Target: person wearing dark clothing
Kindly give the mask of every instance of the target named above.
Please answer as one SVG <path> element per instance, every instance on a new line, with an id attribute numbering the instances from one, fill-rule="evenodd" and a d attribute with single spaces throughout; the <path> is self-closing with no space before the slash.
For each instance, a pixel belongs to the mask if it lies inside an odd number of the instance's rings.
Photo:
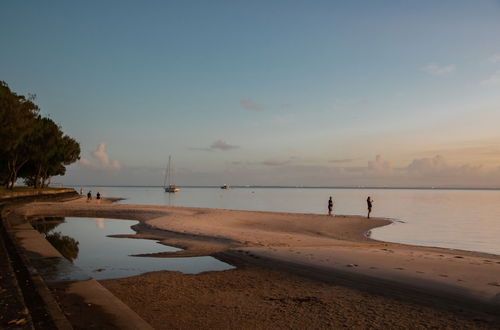
<path id="1" fill-rule="evenodd" d="M 373 201 L 369 195 L 367 199 L 367 203 L 368 213 L 367 218 L 370 218 L 370 214 L 372 210 Z"/>
<path id="2" fill-rule="evenodd" d="M 328 201 L 328 215 L 331 216 L 332 216 L 333 205 L 333 201 L 331 195 Z"/>
<path id="3" fill-rule="evenodd" d="M 90 190 L 87 194 L 87 201 L 88 203 L 91 199 L 92 201 L 92 195 Z"/>
<path id="4" fill-rule="evenodd" d="M 101 196 L 99 192 L 97 192 L 96 197 L 97 203 L 100 203 L 101 199 Z"/>

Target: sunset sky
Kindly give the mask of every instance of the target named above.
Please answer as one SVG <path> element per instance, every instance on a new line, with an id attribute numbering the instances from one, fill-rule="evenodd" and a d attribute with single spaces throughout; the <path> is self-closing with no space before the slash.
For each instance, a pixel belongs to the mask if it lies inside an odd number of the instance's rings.
<path id="1" fill-rule="evenodd" d="M 225 1 L 2 1 L 0 13 L 0 76 L 17 94 L 35 93 L 43 113 L 59 123 L 65 132 L 81 143 L 82 161 L 70 166 L 65 177 L 52 180 L 66 184 L 161 185 L 168 155 L 172 155 L 175 162 L 175 182 L 181 185 L 221 185 L 392 186 L 437 186 L 500 187 L 500 1 Z"/>

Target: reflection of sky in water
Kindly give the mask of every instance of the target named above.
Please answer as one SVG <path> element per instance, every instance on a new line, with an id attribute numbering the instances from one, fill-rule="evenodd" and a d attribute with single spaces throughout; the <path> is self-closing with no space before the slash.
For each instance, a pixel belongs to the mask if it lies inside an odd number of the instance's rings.
<path id="1" fill-rule="evenodd" d="M 174 194 L 164 193 L 161 187 L 98 187 L 99 191 L 109 197 L 122 197 L 127 199 L 120 203 L 202 207 L 230 209 L 309 213 L 326 213 L 328 196 L 333 196 L 334 204 L 334 213 L 366 215 L 366 197 L 371 196 L 375 201 L 372 215 L 376 217 L 396 218 L 405 222 L 373 230 L 372 238 L 381 240 L 411 244 L 445 247 L 500 254 L 500 190 L 458 190 L 420 189 L 360 189 L 296 188 L 237 188 L 226 190 L 218 188 L 189 188 L 181 187 L 181 192 Z"/>
<path id="2" fill-rule="evenodd" d="M 79 241 L 79 252 L 74 264 L 93 277 L 99 279 L 126 277 L 152 271 L 166 270 L 173 271 L 180 271 L 184 273 L 198 273 L 206 271 L 212 271 L 229 269 L 233 267 L 212 257 L 169 258 L 135 257 L 129 255 L 136 254 L 176 251 L 180 249 L 163 245 L 153 240 L 105 237 L 109 235 L 124 234 L 136 234 L 130 227 L 139 222 L 128 220 L 94 218 L 66 218 L 65 222 L 56 227 L 52 232 L 60 232 Z"/>

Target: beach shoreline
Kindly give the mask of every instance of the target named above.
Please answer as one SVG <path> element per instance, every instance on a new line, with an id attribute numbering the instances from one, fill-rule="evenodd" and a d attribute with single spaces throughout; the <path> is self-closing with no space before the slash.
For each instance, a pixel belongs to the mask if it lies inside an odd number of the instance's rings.
<path id="1" fill-rule="evenodd" d="M 195 275 L 182 275 L 171 272 L 160 272 L 140 275 L 126 279 L 105 280 L 100 282 L 153 326 L 165 321 L 146 306 L 142 306 L 136 299 L 149 299 L 148 295 L 160 302 L 170 298 L 160 292 L 150 293 L 150 286 L 158 285 L 152 278 L 162 282 L 181 275 L 183 283 L 188 278 L 213 294 L 215 299 L 226 296 L 224 291 L 216 292 L 204 284 L 199 284 L 200 278 L 222 278 L 229 283 L 240 277 L 248 280 L 248 274 L 259 277 L 258 283 L 272 282 L 275 276 L 280 278 L 289 276 L 298 282 L 300 277 L 308 283 L 312 281 L 330 286 L 324 290 L 348 290 L 347 296 L 354 296 L 360 292 L 370 295 L 369 301 L 380 299 L 397 300 L 411 311 L 410 305 L 424 306 L 433 301 L 439 301 L 445 305 L 443 324 L 460 310 L 473 310 L 478 313 L 486 313 L 479 322 L 489 328 L 488 323 L 500 306 L 500 284 L 495 274 L 500 274 L 500 256 L 466 251 L 414 246 L 377 241 L 365 235 L 373 228 L 389 224 L 391 220 L 350 216 L 330 217 L 323 215 L 249 211 L 238 211 L 200 208 L 118 204 L 112 204 L 112 200 L 104 200 L 101 204 L 85 202 L 84 197 L 74 201 L 59 203 L 32 203 L 15 210 L 19 219 L 35 216 L 99 217 L 138 220 L 139 224 L 134 227 L 138 234 L 116 236 L 155 239 L 166 245 L 179 247 L 185 250 L 145 256 L 164 257 L 180 257 L 210 255 L 239 266 L 234 270 Z M 294 284 L 282 289 L 289 294 L 305 294 Z M 121 290 L 123 283 L 136 287 L 143 293 Z M 260 309 L 255 301 L 244 303 L 252 305 L 251 309 Z M 27 241 L 22 243 L 26 250 L 33 249 Z M 372 317 L 381 317 L 382 307 Z M 251 289 L 241 289 L 251 296 Z M 185 315 L 183 322 L 189 322 L 189 315 Z M 432 309 L 424 313 L 436 313 L 436 308 Z M 452 322 L 467 322 L 459 318 Z M 190 291 L 195 300 L 197 293 Z"/>

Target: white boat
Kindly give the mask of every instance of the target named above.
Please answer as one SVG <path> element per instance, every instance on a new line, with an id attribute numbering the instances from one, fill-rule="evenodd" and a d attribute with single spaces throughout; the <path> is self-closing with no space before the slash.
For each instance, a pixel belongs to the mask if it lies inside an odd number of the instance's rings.
<path id="1" fill-rule="evenodd" d="M 165 175 L 164 184 L 164 188 L 165 192 L 172 193 L 174 193 L 180 191 L 180 190 L 181 189 L 171 182 L 173 182 L 172 176 L 173 168 L 171 164 L 171 156 L 169 156 L 169 158 Z"/>
<path id="2" fill-rule="evenodd" d="M 229 189 L 229 186 L 226 184 L 225 184 L 219 188 L 223 189 Z"/>

